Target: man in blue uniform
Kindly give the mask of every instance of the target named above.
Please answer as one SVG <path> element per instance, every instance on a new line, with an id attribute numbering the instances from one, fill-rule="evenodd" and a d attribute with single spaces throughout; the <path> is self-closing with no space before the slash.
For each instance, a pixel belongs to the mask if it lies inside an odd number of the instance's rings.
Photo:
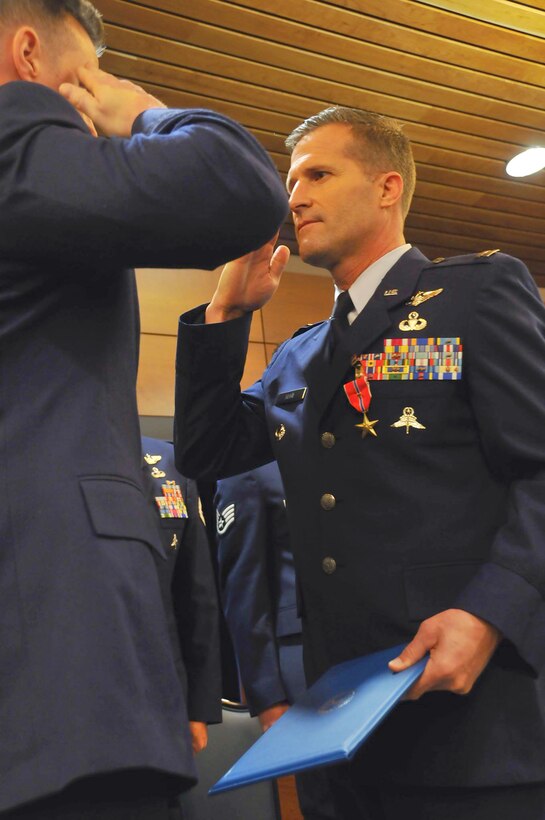
<path id="1" fill-rule="evenodd" d="M 0 643 L 0 813 L 17 809 L 17 817 L 45 817 L 57 810 L 65 817 L 163 818 L 170 794 L 194 783 L 195 773 L 183 696 L 172 653 L 153 555 L 167 556 L 144 496 L 135 391 L 139 335 L 137 296 L 132 266 L 210 268 L 264 242 L 275 232 L 285 213 L 285 195 L 273 165 L 253 138 L 233 122 L 208 111 L 169 110 L 140 88 L 99 71 L 97 53 L 103 40 L 100 15 L 88 0 L 2 0 L 0 7 L 0 481 L 0 593 L 3 631 Z"/>
<path id="2" fill-rule="evenodd" d="M 277 464 L 272 462 L 254 470 L 219 481 L 214 501 L 217 512 L 218 567 L 223 608 L 234 646 L 245 696 L 252 715 L 258 715 L 263 730 L 267 730 L 306 689 L 303 667 L 301 621 L 297 611 L 295 570 L 288 529 L 284 492 Z M 325 775 L 316 771 L 296 774 L 296 784 L 301 810 L 306 820 L 321 820 L 334 817 Z"/>
<path id="3" fill-rule="evenodd" d="M 207 724 L 221 723 L 221 667 L 219 643 L 218 596 L 206 531 L 196 484 L 183 476 L 175 469 L 172 442 L 142 436 L 143 470 L 149 490 L 149 501 L 160 530 L 168 561 L 157 559 L 157 566 L 176 663 L 185 694 L 193 751 L 197 753 L 207 746 Z"/>
<path id="4" fill-rule="evenodd" d="M 179 460 L 188 474 L 227 475 L 276 457 L 282 474 L 301 595 L 306 672 L 310 683 L 332 664 L 404 641 L 408 646 L 390 665 L 396 671 L 431 652 L 424 672 L 409 694 L 410 700 L 397 708 L 351 763 L 330 772 L 339 817 L 477 819 L 543 818 L 545 811 L 545 641 L 545 400 L 545 309 L 530 274 L 520 260 L 492 251 L 431 262 L 404 241 L 404 223 L 416 177 L 409 144 L 396 122 L 359 110 L 332 108 L 306 120 L 287 140 L 292 154 L 287 186 L 302 259 L 329 268 L 339 295 L 333 320 L 308 328 L 281 346 L 260 381 L 240 396 L 239 389 L 251 312 L 264 304 L 274 291 L 288 252 L 281 247 L 271 259 L 272 244 L 226 267 L 211 304 L 181 318 L 176 412 L 181 430 Z"/>

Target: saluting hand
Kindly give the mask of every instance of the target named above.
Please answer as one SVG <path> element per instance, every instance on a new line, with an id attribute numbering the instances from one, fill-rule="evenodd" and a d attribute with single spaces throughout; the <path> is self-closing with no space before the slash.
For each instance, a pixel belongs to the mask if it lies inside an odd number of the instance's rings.
<path id="1" fill-rule="evenodd" d="M 498 629 L 486 621 L 464 610 L 450 609 L 439 613 L 422 622 L 413 640 L 409 643 L 398 657 L 389 663 L 389 668 L 396 673 L 409 667 L 429 653 L 430 657 L 421 676 L 409 690 L 404 699 L 416 700 L 429 691 L 443 690 L 459 694 L 468 694 L 477 679 L 489 661 L 502 637 Z"/>
<path id="2" fill-rule="evenodd" d="M 246 313 L 260 309 L 274 295 L 279 284 L 282 273 L 289 259 L 290 251 L 286 246 L 281 245 L 274 251 L 278 233 L 270 241 L 257 250 L 226 264 L 223 269 L 216 291 L 206 311 L 206 323 L 222 322 L 239 317 Z"/>
<path id="3" fill-rule="evenodd" d="M 79 84 L 63 83 L 59 88 L 59 93 L 73 105 L 83 117 L 91 120 L 102 135 L 111 136 L 130 137 L 135 118 L 145 110 L 156 108 L 165 108 L 166 106 L 143 89 L 128 80 L 122 80 L 95 67 L 79 67 L 77 72 Z"/>

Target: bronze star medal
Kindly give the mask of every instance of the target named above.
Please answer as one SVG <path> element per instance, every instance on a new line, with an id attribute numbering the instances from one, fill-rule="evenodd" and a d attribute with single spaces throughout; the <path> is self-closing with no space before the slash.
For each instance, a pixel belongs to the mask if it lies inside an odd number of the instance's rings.
<path id="1" fill-rule="evenodd" d="M 378 420 L 369 420 L 369 419 L 364 411 L 363 417 L 363 421 L 360 423 L 354 426 L 362 429 L 362 437 L 364 437 L 369 433 L 376 437 L 378 433 L 374 430 L 374 426 L 378 423 Z"/>
<path id="2" fill-rule="evenodd" d="M 352 357 L 352 363 L 355 367 L 355 379 L 349 382 L 344 385 L 344 390 L 349 402 L 352 407 L 363 414 L 363 419 L 361 423 L 354 425 L 361 430 L 363 439 L 369 433 L 373 436 L 377 436 L 374 426 L 378 423 L 378 420 L 370 420 L 367 415 L 371 401 L 372 396 L 369 382 L 362 368 L 361 356 L 356 355 Z"/>

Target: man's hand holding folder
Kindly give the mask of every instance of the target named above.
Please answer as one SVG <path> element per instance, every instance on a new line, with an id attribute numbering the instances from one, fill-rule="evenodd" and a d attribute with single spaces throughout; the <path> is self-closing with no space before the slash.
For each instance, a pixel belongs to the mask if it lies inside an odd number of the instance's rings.
<path id="1" fill-rule="evenodd" d="M 388 666 L 394 672 L 399 672 L 410 667 L 429 653 L 429 658 L 423 673 L 404 696 L 404 700 L 416 700 L 429 691 L 445 690 L 462 695 L 468 694 L 479 676 L 489 661 L 502 637 L 500 632 L 488 622 L 464 610 L 456 609 L 447 609 L 422 622 L 414 638 Z"/>

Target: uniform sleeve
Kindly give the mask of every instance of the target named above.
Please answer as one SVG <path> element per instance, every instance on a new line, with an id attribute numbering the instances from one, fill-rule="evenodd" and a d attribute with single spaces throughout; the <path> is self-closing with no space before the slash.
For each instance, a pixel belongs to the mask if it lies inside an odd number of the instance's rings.
<path id="1" fill-rule="evenodd" d="M 197 490 L 194 482 L 188 480 L 186 488 L 186 500 L 188 517 L 172 578 L 172 595 L 182 656 L 187 675 L 188 695 L 188 715 L 190 720 L 211 723 L 221 722 L 221 666 L 219 640 L 218 597 L 206 531 L 199 514 Z"/>
<path id="2" fill-rule="evenodd" d="M 460 596 L 457 604 L 497 626 L 526 663 L 537 673 L 545 660 L 545 309 L 531 276 L 519 260 L 502 255 L 495 263 L 495 276 L 485 279 L 480 290 L 465 352 L 469 385 L 469 396 L 486 459 L 497 480 L 509 485 L 509 500 L 505 524 L 496 533 L 490 557 Z"/>
<path id="3" fill-rule="evenodd" d="M 274 459 L 266 423 L 262 385 L 260 380 L 242 394 L 240 388 L 245 362 L 251 318 L 251 314 L 226 322 L 203 325 L 204 310 L 202 306 L 180 316 L 176 366 L 176 400 L 174 438 L 177 466 L 184 474 L 204 479 L 222 478 L 250 470 Z"/>
<path id="4" fill-rule="evenodd" d="M 142 113 L 134 123 L 132 138 L 94 138 L 72 106 L 57 93 L 37 83 L 15 82 L 0 87 L 0 114 L 3 120 L 0 141 L 0 255 L 17 261 L 102 262 L 110 267 L 191 267 L 212 268 L 264 244 L 273 235 L 287 214 L 287 197 L 272 161 L 251 134 L 232 120 L 205 109 L 155 109 Z"/>
<path id="5" fill-rule="evenodd" d="M 272 705 L 288 699 L 280 671 L 275 627 L 276 615 L 274 583 L 275 538 L 274 517 L 269 515 L 267 499 L 264 489 L 250 473 L 219 481 L 214 503 L 218 513 L 218 557 L 221 595 L 226 619 L 234 645 L 242 682 L 251 714 L 255 715 Z"/>

